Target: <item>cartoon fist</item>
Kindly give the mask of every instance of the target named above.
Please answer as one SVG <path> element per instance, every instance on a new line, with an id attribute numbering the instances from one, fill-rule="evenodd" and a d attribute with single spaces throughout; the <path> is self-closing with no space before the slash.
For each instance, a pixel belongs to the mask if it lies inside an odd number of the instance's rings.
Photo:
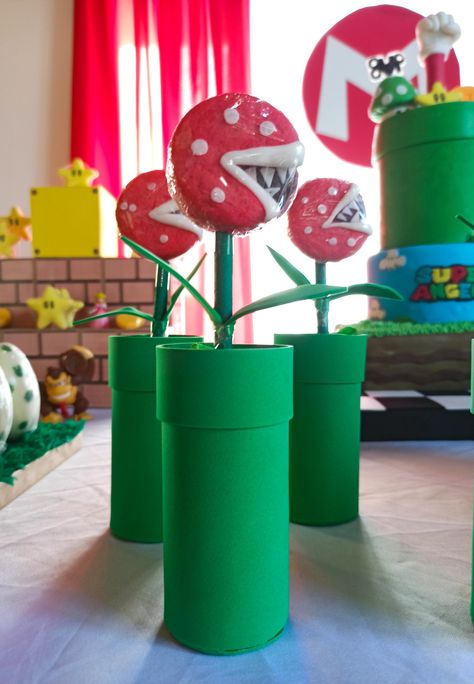
<path id="1" fill-rule="evenodd" d="M 116 217 L 120 233 L 144 247 L 163 259 L 167 260 L 175 258 L 189 250 L 202 235 L 202 230 L 195 225 L 181 213 L 176 203 L 169 195 L 165 172 L 161 170 L 155 170 L 141 174 L 132 180 L 122 192 L 117 202 Z"/>
<path id="2" fill-rule="evenodd" d="M 461 35 L 461 30 L 458 24 L 454 20 L 453 16 L 439 11 L 437 14 L 432 14 L 420 20 L 417 25 L 416 30 L 416 34 L 419 48 L 420 56 L 423 59 L 432 54 L 442 54 L 446 57 L 454 44 Z"/>
<path id="3" fill-rule="evenodd" d="M 288 207 L 297 189 L 297 168 L 303 161 L 304 149 L 293 126 L 282 113 L 266 102 L 249 95 L 232 93 L 211 98 L 197 105 L 179 123 L 170 142 L 167 173 L 170 192 L 182 210 L 189 218 L 207 229 L 232 234 L 242 234 L 282 214 Z"/>
<path id="4" fill-rule="evenodd" d="M 323 178 L 310 181 L 302 185 L 288 213 L 288 228 L 290 239 L 303 253 L 321 263 L 339 261 L 353 254 L 360 248 L 372 231 L 366 220 L 365 207 L 358 186 L 342 180 L 331 178 Z"/>

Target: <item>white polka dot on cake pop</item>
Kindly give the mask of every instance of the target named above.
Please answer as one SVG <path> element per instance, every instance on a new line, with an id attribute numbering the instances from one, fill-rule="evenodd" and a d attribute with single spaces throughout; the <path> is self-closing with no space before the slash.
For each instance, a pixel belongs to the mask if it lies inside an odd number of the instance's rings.
<path id="1" fill-rule="evenodd" d="M 310 226 L 306 226 L 303 232 L 306 234 L 311 234 L 313 232 L 313 228 Z"/>
<path id="2" fill-rule="evenodd" d="M 337 244 L 337 238 L 333 237 L 332 237 L 327 240 L 327 241 L 329 245 L 334 246 Z"/>
<path id="3" fill-rule="evenodd" d="M 155 190 L 156 188 L 156 183 L 152 182 L 147 184 L 147 189 L 151 191 Z"/>
<path id="4" fill-rule="evenodd" d="M 347 245 L 350 247 L 352 247 L 356 245 L 357 241 L 355 238 L 348 238 L 347 241 Z"/>
<path id="5" fill-rule="evenodd" d="M 303 197 L 301 201 L 302 203 L 303 204 L 307 204 L 309 202 L 309 198 L 305 196 L 306 197 Z"/>
<path id="6" fill-rule="evenodd" d="M 221 188 L 217 187 L 214 187 L 210 193 L 210 197 L 213 202 L 220 203 L 224 202 L 225 198 L 225 193 Z"/>
<path id="7" fill-rule="evenodd" d="M 328 194 L 331 196 L 336 196 L 338 192 L 338 189 L 334 186 L 330 186 L 328 190 Z"/>
<path id="8" fill-rule="evenodd" d="M 197 156 L 201 156 L 207 153 L 208 149 L 208 144 L 206 140 L 202 139 L 196 139 L 191 143 L 191 148 L 193 155 Z"/>
<path id="9" fill-rule="evenodd" d="M 124 211 L 127 210 L 128 206 L 128 203 L 126 202 L 122 202 L 120 205 L 120 209 Z"/>
<path id="10" fill-rule="evenodd" d="M 390 104 L 392 102 L 393 98 L 393 96 L 389 93 L 387 93 L 382 96 L 381 101 L 382 105 L 386 106 Z"/>
<path id="11" fill-rule="evenodd" d="M 227 108 L 224 112 L 224 120 L 225 120 L 227 124 L 232 125 L 236 124 L 239 120 L 240 116 L 238 111 L 234 108 Z"/>
<path id="12" fill-rule="evenodd" d="M 169 238 L 167 235 L 164 234 L 159 237 L 160 244 L 161 243 L 165 244 L 164 243 L 168 242 Z"/>
<path id="13" fill-rule="evenodd" d="M 402 95 L 406 94 L 408 90 L 406 86 L 402 84 L 400 84 L 396 86 L 396 92 L 401 95 Z"/>
<path id="14" fill-rule="evenodd" d="M 318 213 L 323 214 L 325 214 L 327 211 L 327 206 L 324 204 L 319 204 L 317 208 Z"/>
<path id="15" fill-rule="evenodd" d="M 276 127 L 274 123 L 270 121 L 264 121 L 260 124 L 259 129 L 260 133 L 265 136 L 269 136 L 270 135 L 276 131 Z"/>
<path id="16" fill-rule="evenodd" d="M 132 204 L 134 203 L 130 204 L 128 208 L 130 212 L 134 213 L 137 209 L 137 208 L 136 204 Z"/>

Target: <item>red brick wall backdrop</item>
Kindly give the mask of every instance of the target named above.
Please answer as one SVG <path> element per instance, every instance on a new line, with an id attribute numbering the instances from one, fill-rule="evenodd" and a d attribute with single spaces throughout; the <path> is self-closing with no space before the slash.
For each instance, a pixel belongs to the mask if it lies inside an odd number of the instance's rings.
<path id="1" fill-rule="evenodd" d="M 66 288 L 74 299 L 82 300 L 88 305 L 93 303 L 96 292 L 105 292 L 109 308 L 118 308 L 123 305 L 134 306 L 145 312 L 152 313 L 153 305 L 155 266 L 150 262 L 139 259 L 60 259 L 15 259 L 0 260 L 0 307 L 8 307 L 12 314 L 12 321 L 9 327 L 0 329 L 0 342 L 7 341 L 18 346 L 29 358 L 40 381 L 44 378 L 47 367 L 56 365 L 58 356 L 75 344 L 80 344 L 90 349 L 96 358 L 96 368 L 92 383 L 83 386 L 85 394 L 93 407 L 110 407 L 111 400 L 110 391 L 107 385 L 107 347 L 109 334 L 127 334 L 127 332 L 112 327 L 103 329 L 80 327 L 63 331 L 54 326 L 38 331 L 35 326 L 36 314 L 25 305 L 26 298 L 39 296 L 47 285 L 51 284 L 59 288 Z"/>

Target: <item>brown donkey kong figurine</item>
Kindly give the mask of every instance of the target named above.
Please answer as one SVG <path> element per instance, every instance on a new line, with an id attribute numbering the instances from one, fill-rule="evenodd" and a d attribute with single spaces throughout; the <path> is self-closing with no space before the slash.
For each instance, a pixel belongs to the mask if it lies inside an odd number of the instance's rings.
<path id="1" fill-rule="evenodd" d="M 79 345 L 74 346 L 59 356 L 59 367 L 49 367 L 44 381 L 40 382 L 41 400 L 41 422 L 57 423 L 70 418 L 77 420 L 88 420 L 92 418 L 87 412 L 89 401 L 78 388 L 80 384 L 91 380 L 93 376 L 95 365 L 93 354 L 89 349 Z"/>

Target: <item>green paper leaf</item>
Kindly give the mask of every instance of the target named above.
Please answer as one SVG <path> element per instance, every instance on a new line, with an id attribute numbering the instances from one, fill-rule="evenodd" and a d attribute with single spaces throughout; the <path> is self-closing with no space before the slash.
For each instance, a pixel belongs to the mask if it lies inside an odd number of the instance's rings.
<path id="1" fill-rule="evenodd" d="M 183 285 L 205 310 L 215 326 L 222 324 L 222 318 L 220 315 L 194 287 L 177 271 L 166 261 L 161 259 L 151 252 L 137 243 L 124 236 L 121 236 L 121 240 L 136 252 L 160 266 L 178 280 Z"/>
<path id="2" fill-rule="evenodd" d="M 309 284 L 311 284 L 310 282 L 303 273 L 288 261 L 285 257 L 269 246 L 267 244 L 267 248 L 270 252 L 273 257 L 282 269 L 291 280 L 298 286 Z"/>
<path id="3" fill-rule="evenodd" d="M 172 295 L 165 315 L 164 320 L 168 320 L 176 303 L 184 288 L 184 284 L 181 284 Z M 206 257 L 208 253 L 204 253 L 204 254 L 197 263 L 187 277 L 186 280 L 190 281 L 200 268 Z"/>
<path id="4" fill-rule="evenodd" d="M 147 313 L 142 312 L 134 307 L 123 307 L 123 308 L 112 310 L 106 312 L 81 319 L 73 321 L 73 326 L 77 326 L 96 320 L 109 317 L 113 317 L 122 314 L 130 315 L 138 317 L 144 319 L 148 321 L 153 322 L 153 316 Z"/>
<path id="5" fill-rule="evenodd" d="M 347 291 L 346 287 L 306 284 L 300 286 L 264 297 L 242 308 L 233 314 L 230 318 L 225 321 L 226 324 L 231 324 L 243 316 L 258 311 L 302 300 L 328 298 Z"/>
<path id="6" fill-rule="evenodd" d="M 331 300 L 337 299 L 346 296 L 359 294 L 369 296 L 399 300 L 403 300 L 403 298 L 398 291 L 388 286 L 380 285 L 372 283 L 364 283 L 352 285 L 347 287 L 347 291 L 342 294 L 338 294 L 327 297 Z"/>

